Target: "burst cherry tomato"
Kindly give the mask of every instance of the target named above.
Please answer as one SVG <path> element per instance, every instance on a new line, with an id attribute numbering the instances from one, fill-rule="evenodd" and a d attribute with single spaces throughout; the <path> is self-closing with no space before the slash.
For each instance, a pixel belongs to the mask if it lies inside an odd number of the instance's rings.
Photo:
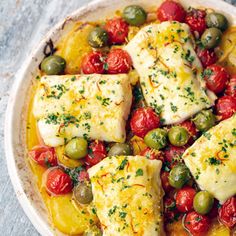
<path id="1" fill-rule="evenodd" d="M 131 118 L 130 124 L 132 132 L 136 135 L 143 138 L 150 130 L 154 129 L 159 127 L 160 123 L 160 118 L 155 112 L 152 108 L 148 107 L 143 107 L 145 108 L 138 108 L 133 114 Z"/>
<path id="2" fill-rule="evenodd" d="M 190 232 L 193 236 L 200 236 L 205 235 L 205 234 L 208 230 L 210 225 L 210 221 L 208 217 L 204 215 L 201 215 L 194 211 L 188 213 L 185 219 L 184 225 Z"/>
<path id="3" fill-rule="evenodd" d="M 89 152 L 87 156 L 85 158 L 85 163 L 90 167 L 98 163 L 103 159 L 105 158 L 107 154 L 105 146 L 103 142 L 99 141 L 93 141 L 89 146 Z"/>
<path id="4" fill-rule="evenodd" d="M 229 96 L 224 96 L 220 98 L 219 98 L 216 104 L 216 109 L 217 115 L 219 115 L 221 119 L 222 120 L 226 119 L 232 116 L 236 111 L 236 98 Z"/>
<path id="5" fill-rule="evenodd" d="M 103 56 L 101 52 L 92 52 L 85 56 L 85 57 L 82 62 L 81 69 L 84 74 L 92 74 L 96 73 L 99 74 L 103 74 L 105 72 L 104 67 L 104 60 Z"/>
<path id="6" fill-rule="evenodd" d="M 219 217 L 221 222 L 225 225 L 230 228 L 234 227 L 234 226 L 236 223 L 236 197 L 232 197 L 226 201 L 219 210 Z"/>
<path id="7" fill-rule="evenodd" d="M 61 168 L 58 167 L 54 168 L 56 167 L 49 169 L 46 176 L 46 190 L 47 190 L 49 194 L 53 194 L 57 195 L 66 194 L 72 191 L 73 185 L 73 183 L 69 175 L 64 172 Z"/>
<path id="8" fill-rule="evenodd" d="M 187 15 L 185 19 L 185 22 L 189 25 L 192 32 L 198 32 L 199 36 L 200 35 L 205 31 L 206 27 L 206 22 L 205 20 L 206 12 L 202 10 L 192 9 L 191 11 L 187 13 Z"/>
<path id="9" fill-rule="evenodd" d="M 214 64 L 212 65 L 207 67 L 204 72 L 204 78 L 206 82 L 206 84 L 208 88 L 209 89 L 217 94 L 222 92 L 225 88 L 228 80 L 229 79 L 229 75 L 225 69 L 218 65 Z"/>
<path id="10" fill-rule="evenodd" d="M 232 76 L 232 77 L 226 87 L 225 94 L 236 98 L 236 75 Z"/>
<path id="11" fill-rule="evenodd" d="M 107 58 L 106 62 L 107 62 L 108 73 L 111 74 L 128 73 L 132 65 L 132 61 L 131 58 L 127 52 L 121 49 L 112 49 L 108 55 Z"/>
<path id="12" fill-rule="evenodd" d="M 217 60 L 218 59 L 216 54 L 215 54 L 214 50 L 208 49 L 202 49 L 198 48 L 197 53 L 198 56 L 201 62 L 203 67 L 205 68 L 215 63 Z"/>
<path id="13" fill-rule="evenodd" d="M 161 176 L 162 186 L 164 190 L 167 194 L 169 192 L 174 188 L 170 185 L 169 180 L 169 172 L 165 171 L 164 170 L 161 174 Z"/>
<path id="14" fill-rule="evenodd" d="M 186 186 L 179 190 L 178 191 L 176 197 L 176 206 L 179 211 L 185 213 L 183 212 L 187 212 L 193 209 L 193 200 L 196 193 L 196 190 L 190 187 Z"/>
<path id="15" fill-rule="evenodd" d="M 105 27 L 105 28 L 108 33 L 109 39 L 109 43 L 112 44 L 123 44 L 125 41 L 128 34 L 129 28 L 128 30 L 128 25 L 123 19 L 119 18 L 114 18 L 116 19 L 111 19 L 106 22 Z"/>
<path id="16" fill-rule="evenodd" d="M 57 157 L 55 151 L 56 150 L 52 147 L 44 146 L 36 146 L 30 151 L 29 152 L 29 157 L 31 158 L 40 165 L 44 167 L 52 167 L 57 165 Z"/>
<path id="17" fill-rule="evenodd" d="M 167 149 L 164 151 L 166 162 L 167 160 L 170 164 L 174 164 L 176 161 L 180 161 L 182 156 L 186 149 L 186 147 L 184 146 L 179 147 L 171 145 L 169 145 Z"/>
<path id="18" fill-rule="evenodd" d="M 143 150 L 140 154 L 142 156 L 144 156 L 151 160 L 161 160 L 162 162 L 164 161 L 164 157 L 162 152 L 158 150 L 147 147 L 147 148 Z"/>
<path id="19" fill-rule="evenodd" d="M 170 0 L 166 0 L 168 1 L 164 1 L 157 10 L 157 17 L 161 22 L 166 21 L 175 21 L 184 22 L 186 14 L 186 12 L 180 3 Z"/>

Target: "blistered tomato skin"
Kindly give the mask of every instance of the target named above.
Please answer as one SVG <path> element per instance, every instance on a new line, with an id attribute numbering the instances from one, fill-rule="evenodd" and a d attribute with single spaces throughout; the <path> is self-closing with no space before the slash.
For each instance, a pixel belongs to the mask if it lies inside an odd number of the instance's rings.
<path id="1" fill-rule="evenodd" d="M 169 145 L 164 152 L 166 161 L 167 161 L 171 164 L 177 163 L 176 162 L 181 160 L 181 158 L 187 147 L 185 146 L 179 147 L 171 145 Z"/>
<path id="2" fill-rule="evenodd" d="M 159 127 L 160 125 L 160 118 L 155 112 L 152 108 L 148 107 L 144 107 L 146 108 L 138 108 L 133 114 L 131 118 L 130 124 L 132 132 L 136 135 L 142 138 L 151 130 Z"/>
<path id="3" fill-rule="evenodd" d="M 168 1 L 164 1 L 157 10 L 157 17 L 161 22 L 166 21 L 175 21 L 184 22 L 186 14 L 186 12 L 181 4 L 177 2 L 170 0 L 166 0 Z"/>
<path id="4" fill-rule="evenodd" d="M 145 156 L 147 158 L 151 160 L 161 160 L 163 163 L 164 159 L 164 155 L 163 152 L 162 152 L 158 150 L 147 147 L 147 148 L 143 150 L 140 154 L 141 156 Z"/>
<path id="5" fill-rule="evenodd" d="M 196 193 L 196 190 L 190 187 L 187 187 L 187 186 L 177 191 L 176 198 L 176 206 L 179 211 L 184 213 L 189 211 L 193 209 L 193 200 Z"/>
<path id="6" fill-rule="evenodd" d="M 176 204 L 174 199 L 168 197 L 164 199 L 164 218 L 166 222 L 166 223 L 170 223 L 171 222 L 175 219 L 178 214 L 177 210 L 176 209 Z"/>
<path id="7" fill-rule="evenodd" d="M 105 27 L 105 28 L 108 33 L 109 38 L 108 41 L 111 44 L 121 44 L 125 43 L 126 39 L 127 38 L 129 29 L 128 28 L 128 24 L 121 18 L 114 18 L 116 19 L 111 19 L 106 22 Z"/>
<path id="8" fill-rule="evenodd" d="M 217 115 L 221 118 L 219 119 L 224 120 L 232 116 L 236 111 L 236 98 L 234 97 L 228 96 L 224 96 L 220 98 L 219 98 L 216 104 L 216 109 Z"/>
<path id="9" fill-rule="evenodd" d="M 210 49 L 202 49 L 198 48 L 197 53 L 198 56 L 201 62 L 203 67 L 205 68 L 215 63 L 216 63 L 217 59 L 218 59 L 216 54 L 215 54 L 214 50 Z"/>
<path id="10" fill-rule="evenodd" d="M 33 160 L 38 164 L 44 167 L 50 167 L 57 166 L 58 162 L 57 161 L 57 157 L 55 151 L 56 150 L 52 147 L 44 146 L 36 146 L 28 153 L 29 157 Z"/>
<path id="11" fill-rule="evenodd" d="M 219 218 L 222 223 L 226 226 L 230 228 L 233 228 L 236 223 L 236 197 L 232 197 L 226 201 L 221 207 L 219 210 Z"/>
<path id="12" fill-rule="evenodd" d="M 162 186 L 165 192 L 167 193 L 171 191 L 172 189 L 173 191 L 173 187 L 170 185 L 169 180 L 169 172 L 165 171 L 164 170 L 161 174 L 161 176 Z"/>
<path id="13" fill-rule="evenodd" d="M 205 31 L 206 27 L 206 22 L 205 20 L 206 12 L 202 10 L 192 9 L 191 11 L 187 13 L 187 15 L 185 19 L 185 22 L 189 25 L 192 32 L 198 32 L 199 36 L 200 35 Z"/>
<path id="14" fill-rule="evenodd" d="M 99 74 L 103 74 L 105 72 L 104 65 L 104 60 L 103 56 L 101 52 L 92 52 L 85 56 L 85 57 L 82 62 L 81 69 L 84 74 L 95 74 L 93 73 Z"/>
<path id="15" fill-rule="evenodd" d="M 73 188 L 73 184 L 71 179 L 69 175 L 65 173 L 62 169 L 58 167 L 59 168 L 53 168 L 49 169 L 46 178 L 46 189 L 49 194 L 53 194 L 58 195 L 66 194 L 71 192 Z"/>
<path id="16" fill-rule="evenodd" d="M 204 72 L 204 80 L 205 78 L 207 88 L 217 94 L 221 93 L 225 88 L 230 76 L 224 68 L 218 65 L 214 64 L 215 65 L 208 66 Z"/>
<path id="17" fill-rule="evenodd" d="M 232 76 L 232 77 L 227 85 L 225 90 L 225 94 L 236 98 L 236 75 Z"/>
<path id="18" fill-rule="evenodd" d="M 89 147 L 89 151 L 87 156 L 85 158 L 85 164 L 89 167 L 90 167 L 97 164 L 98 163 L 102 160 L 107 156 L 107 154 L 105 146 L 103 142 L 97 140 L 90 143 Z"/>
<path id="19" fill-rule="evenodd" d="M 121 49 L 112 49 L 108 55 L 107 58 L 106 62 L 107 64 L 107 70 L 108 74 L 112 74 L 127 73 L 130 71 L 132 64 L 132 60 L 129 54 L 125 51 Z"/>
<path id="20" fill-rule="evenodd" d="M 208 230 L 210 225 L 210 221 L 208 217 L 206 216 L 201 215 L 194 211 L 191 212 L 186 215 L 186 217 L 184 223 L 185 226 L 193 236 L 198 236 L 205 235 L 205 234 Z"/>

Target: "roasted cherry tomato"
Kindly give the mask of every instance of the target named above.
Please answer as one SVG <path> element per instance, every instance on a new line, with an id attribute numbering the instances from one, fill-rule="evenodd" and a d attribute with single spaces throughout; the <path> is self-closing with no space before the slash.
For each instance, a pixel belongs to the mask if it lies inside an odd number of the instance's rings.
<path id="1" fill-rule="evenodd" d="M 157 10 L 157 17 L 161 22 L 166 21 L 175 21 L 184 22 L 186 14 L 186 12 L 181 4 L 177 2 L 171 0 L 167 0 L 163 2 Z"/>
<path id="2" fill-rule="evenodd" d="M 144 156 L 151 160 L 161 160 L 163 163 L 164 159 L 164 155 L 163 152 L 162 152 L 158 150 L 147 147 L 147 148 L 143 150 L 140 154 L 142 156 Z"/>
<path id="3" fill-rule="evenodd" d="M 106 62 L 107 64 L 107 70 L 109 74 L 115 74 L 124 73 L 128 73 L 131 68 L 132 64 L 132 62 L 131 58 L 127 52 L 121 49 L 112 49 L 108 55 L 107 58 Z"/>
<path id="4" fill-rule="evenodd" d="M 198 32 L 199 35 L 201 35 L 204 31 L 206 28 L 206 22 L 205 20 L 206 12 L 202 10 L 195 9 L 191 9 L 191 11 L 187 13 L 187 15 L 185 19 L 185 22 L 189 25 L 192 32 Z"/>
<path id="5" fill-rule="evenodd" d="M 193 209 L 193 200 L 196 193 L 196 190 L 190 187 L 187 186 L 177 191 L 176 198 L 176 206 L 179 211 L 185 213 L 183 212 L 187 212 Z"/>
<path id="6" fill-rule="evenodd" d="M 31 158 L 40 165 L 44 167 L 51 167 L 56 166 L 58 162 L 57 161 L 57 157 L 55 151 L 56 150 L 52 147 L 44 146 L 36 146 L 28 153 L 30 158 Z"/>
<path id="7" fill-rule="evenodd" d="M 136 135 L 143 138 L 150 130 L 154 129 L 159 127 L 160 123 L 160 118 L 155 112 L 152 108 L 148 107 L 143 107 L 145 108 L 138 108 L 133 114 L 131 118 L 130 124 L 132 132 Z"/>
<path id="8" fill-rule="evenodd" d="M 236 98 L 236 75 L 232 76 L 232 77 L 226 87 L 225 94 Z"/>
<path id="9" fill-rule="evenodd" d="M 168 197 L 164 199 L 164 216 L 165 216 L 164 218 L 166 222 L 166 223 L 170 223 L 177 219 L 178 219 L 179 213 L 178 213 L 176 208 L 176 204 L 175 200 L 169 197 Z"/>
<path id="10" fill-rule="evenodd" d="M 87 171 L 85 170 L 81 170 L 79 174 L 78 179 L 80 182 L 88 181 L 89 180 L 89 176 Z"/>
<path id="11" fill-rule="evenodd" d="M 161 174 L 161 176 L 162 186 L 164 190 L 167 194 L 169 192 L 174 188 L 170 185 L 169 180 L 169 172 L 165 171 L 164 170 Z"/>
<path id="12" fill-rule="evenodd" d="M 85 57 L 82 62 L 81 69 L 84 74 L 95 74 L 93 73 L 99 74 L 103 74 L 105 72 L 104 65 L 104 58 L 101 52 L 92 52 L 85 56 Z"/>
<path id="13" fill-rule="evenodd" d="M 99 141 L 93 141 L 89 146 L 89 150 L 88 154 L 85 158 L 85 161 L 86 165 L 90 167 L 98 163 L 107 156 L 107 154 L 105 146 L 103 142 Z"/>
<path id="14" fill-rule="evenodd" d="M 177 163 L 175 162 L 181 161 L 181 158 L 186 149 L 186 146 L 179 147 L 171 145 L 169 145 L 164 152 L 166 161 L 168 161 L 171 165 Z"/>
<path id="15" fill-rule="evenodd" d="M 106 31 L 108 32 L 109 40 L 108 40 L 110 44 L 123 44 L 125 41 L 128 34 L 129 28 L 128 30 L 128 25 L 123 19 L 119 18 L 114 18 L 116 19 L 111 19 L 106 22 L 105 27 Z"/>
<path id="16" fill-rule="evenodd" d="M 192 236 L 198 236 L 205 235 L 205 234 L 208 230 L 210 225 L 210 221 L 208 217 L 204 215 L 201 215 L 194 211 L 191 212 L 186 215 L 186 217 L 184 223 L 186 229 L 188 229 Z"/>
<path id="17" fill-rule="evenodd" d="M 46 174 L 46 189 L 49 194 L 53 194 L 57 195 L 66 194 L 72 191 L 73 187 L 73 183 L 69 175 L 62 170 L 62 169 L 58 167 L 54 167 L 54 168 L 49 169 L 47 173 Z"/>
<path id="18" fill-rule="evenodd" d="M 219 218 L 221 222 L 225 225 L 230 228 L 234 227 L 234 226 L 236 223 L 236 197 L 232 197 L 226 201 L 221 207 L 219 210 Z"/>
<path id="19" fill-rule="evenodd" d="M 227 119 L 228 118 L 232 116 L 236 111 L 236 98 L 234 97 L 228 96 L 224 96 L 220 98 L 219 98 L 216 104 L 216 111 L 218 116 L 220 116 L 221 120 Z"/>
<path id="20" fill-rule="evenodd" d="M 205 68 L 215 63 L 217 60 L 218 59 L 216 54 L 215 54 L 214 50 L 210 49 L 204 49 L 198 48 L 197 53 L 198 56 L 204 68 Z"/>
<path id="21" fill-rule="evenodd" d="M 229 79 L 229 75 L 225 69 L 218 65 L 214 64 L 212 65 L 207 67 L 204 72 L 204 78 L 206 82 L 206 84 L 208 88 L 209 89 L 217 94 L 222 92 L 226 87 L 226 85 Z"/>

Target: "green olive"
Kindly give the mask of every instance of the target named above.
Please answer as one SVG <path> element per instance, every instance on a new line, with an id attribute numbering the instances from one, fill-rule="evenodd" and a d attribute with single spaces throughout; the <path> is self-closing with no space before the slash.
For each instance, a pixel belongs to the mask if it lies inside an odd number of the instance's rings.
<path id="1" fill-rule="evenodd" d="M 185 145 L 188 141 L 189 139 L 189 135 L 188 131 L 184 128 L 179 126 L 175 126 L 171 128 L 168 133 L 168 137 L 171 144 L 175 146 L 181 146 Z"/>
<path id="2" fill-rule="evenodd" d="M 135 26 L 139 26 L 145 23 L 145 22 L 147 18 L 147 14 L 145 10 L 140 6 L 136 5 L 132 5 L 128 6 L 124 9 L 123 14 L 122 16 L 125 21 L 129 24 Z"/>
<path id="3" fill-rule="evenodd" d="M 220 29 L 221 31 L 225 31 L 228 27 L 228 22 L 227 18 L 223 15 L 219 13 L 213 13 L 215 12 L 207 14 L 206 19 L 207 26 L 210 28 L 214 27 Z"/>
<path id="4" fill-rule="evenodd" d="M 183 164 L 177 164 L 179 165 L 175 165 L 170 172 L 169 177 L 169 182 L 171 186 L 178 189 L 182 188 L 183 185 L 189 181 L 191 177 L 190 174 L 189 169 Z"/>
<path id="5" fill-rule="evenodd" d="M 86 183 L 84 182 L 79 183 L 75 188 L 74 186 L 73 193 L 73 197 L 75 201 L 81 204 L 88 204 L 93 200 L 93 196 L 91 186 L 90 186 Z"/>
<path id="6" fill-rule="evenodd" d="M 222 34 L 222 33 L 219 29 L 215 28 L 210 28 L 205 30 L 201 37 L 201 41 L 204 47 L 208 49 L 214 48 L 214 47 L 218 46 L 221 40 Z"/>
<path id="7" fill-rule="evenodd" d="M 212 208 L 214 203 L 214 199 L 212 195 L 207 191 L 199 191 L 194 197 L 193 206 L 195 211 L 199 213 L 200 214 L 204 215 L 208 213 L 209 213 Z"/>
<path id="8" fill-rule="evenodd" d="M 128 144 L 124 143 L 118 143 L 114 144 L 111 148 L 108 153 L 108 156 L 118 156 L 127 155 L 131 155 L 132 152 L 130 146 Z"/>
<path id="9" fill-rule="evenodd" d="M 95 225 L 93 225 L 93 226 L 86 230 L 83 234 L 83 236 L 102 236 L 102 231 Z"/>
<path id="10" fill-rule="evenodd" d="M 65 69 L 66 65 L 66 63 L 65 59 L 57 55 L 54 55 L 47 57 L 42 61 L 41 66 L 42 71 L 46 73 L 48 75 L 58 75 L 63 73 Z"/>
<path id="11" fill-rule="evenodd" d="M 69 158 L 74 159 L 80 159 L 86 156 L 87 154 L 87 152 L 88 144 L 86 140 L 82 138 L 74 138 L 68 142 L 65 147 L 65 153 Z"/>
<path id="12" fill-rule="evenodd" d="M 206 131 L 215 125 L 216 120 L 215 116 L 212 112 L 211 110 L 204 110 L 197 114 L 193 120 L 193 121 L 195 125 L 198 130 L 204 132 Z"/>
<path id="13" fill-rule="evenodd" d="M 144 138 L 144 141 L 148 147 L 153 148 L 158 150 L 164 148 L 167 144 L 167 132 L 163 129 L 158 128 L 153 130 L 152 130 L 147 133 Z"/>
<path id="14" fill-rule="evenodd" d="M 88 42 L 91 47 L 96 48 L 101 48 L 107 45 L 108 39 L 108 35 L 107 31 L 103 29 L 100 27 L 96 27 L 89 33 L 88 38 Z"/>

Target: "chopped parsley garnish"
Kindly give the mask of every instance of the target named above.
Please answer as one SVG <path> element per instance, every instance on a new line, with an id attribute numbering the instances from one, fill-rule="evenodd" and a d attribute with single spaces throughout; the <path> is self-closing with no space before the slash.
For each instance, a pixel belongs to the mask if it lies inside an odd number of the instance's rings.
<path id="1" fill-rule="evenodd" d="M 125 212 L 119 212 L 119 217 L 123 219 L 126 217 L 127 213 Z"/>
<path id="2" fill-rule="evenodd" d="M 208 158 L 207 162 L 211 165 L 218 165 L 222 164 L 222 161 L 214 157 L 209 157 L 211 158 Z"/>
<path id="3" fill-rule="evenodd" d="M 139 168 L 136 172 L 136 173 L 135 177 L 139 176 L 143 176 L 143 170 Z"/>
<path id="4" fill-rule="evenodd" d="M 171 109 L 173 112 L 177 112 L 178 109 L 177 106 L 173 105 L 172 101 L 170 104 L 171 108 Z"/>
<path id="5" fill-rule="evenodd" d="M 110 217 L 111 216 L 116 212 L 117 206 L 116 205 L 114 206 L 110 209 L 109 208 L 108 216 Z"/>
<path id="6" fill-rule="evenodd" d="M 119 167 L 118 165 L 118 170 L 124 170 L 125 167 L 128 163 L 128 161 L 126 157 L 124 160 L 123 159 L 121 163 Z"/>
<path id="7" fill-rule="evenodd" d="M 236 128 L 233 128 L 232 132 L 231 132 L 233 136 L 236 136 Z"/>

